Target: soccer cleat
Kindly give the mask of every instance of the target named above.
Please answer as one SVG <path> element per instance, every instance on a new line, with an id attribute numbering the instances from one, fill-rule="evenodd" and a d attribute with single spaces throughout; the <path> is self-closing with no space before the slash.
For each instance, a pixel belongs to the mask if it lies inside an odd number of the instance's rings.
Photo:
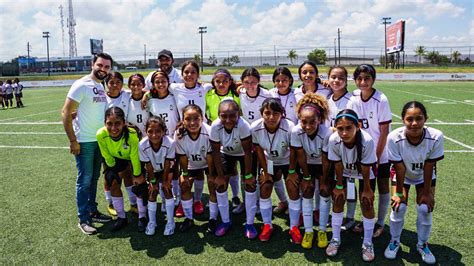
<path id="1" fill-rule="evenodd" d="M 376 222 L 374 229 L 373 238 L 377 238 L 381 236 L 384 230 L 384 226 L 382 226 L 377 223 Z"/>
<path id="2" fill-rule="evenodd" d="M 86 235 L 92 235 L 97 233 L 97 229 L 94 227 L 88 222 L 82 222 L 84 223 L 79 222 L 78 225 L 79 229 Z"/>
<path id="3" fill-rule="evenodd" d="M 259 236 L 259 240 L 263 242 L 265 242 L 269 241 L 270 238 L 273 231 L 273 228 L 271 224 L 264 224 L 263 228 L 262 226 L 262 231 Z"/>
<path id="4" fill-rule="evenodd" d="M 362 244 L 362 259 L 366 262 L 370 262 L 374 260 L 375 259 L 375 255 L 374 251 L 373 244 L 364 244 L 366 243 Z"/>
<path id="5" fill-rule="evenodd" d="M 344 218 L 344 220 L 341 226 L 341 230 L 344 231 L 348 231 L 354 227 L 355 225 L 355 220 L 352 218 Z"/>
<path id="6" fill-rule="evenodd" d="M 232 225 L 231 222 L 227 222 L 229 223 L 222 223 L 218 225 L 215 231 L 215 235 L 219 237 L 223 236 L 230 230 Z"/>
<path id="7" fill-rule="evenodd" d="M 279 202 L 277 206 L 273 209 L 273 213 L 276 214 L 278 214 L 285 213 L 288 208 L 288 202 Z"/>
<path id="8" fill-rule="evenodd" d="M 145 232 L 145 231 L 147 227 L 148 222 L 146 218 L 144 217 L 140 218 L 139 217 L 138 224 L 137 228 L 138 232 Z"/>
<path id="9" fill-rule="evenodd" d="M 361 222 L 359 222 L 353 229 L 352 231 L 355 233 L 363 233 L 364 231 L 363 223 Z"/>
<path id="10" fill-rule="evenodd" d="M 244 233 L 246 238 L 250 240 L 251 240 L 255 239 L 258 235 L 257 231 L 254 226 L 253 224 L 246 224 L 245 227 L 245 233 Z"/>
<path id="11" fill-rule="evenodd" d="M 108 204 L 107 210 L 109 214 L 113 217 L 117 216 L 117 213 L 115 209 L 114 208 L 113 204 Z"/>
<path id="12" fill-rule="evenodd" d="M 186 218 L 179 226 L 179 231 L 181 232 L 185 232 L 189 230 L 189 229 L 193 227 L 194 223 L 194 220 L 192 219 Z"/>
<path id="13" fill-rule="evenodd" d="M 174 234 L 175 227 L 175 223 L 173 222 L 168 222 L 165 227 L 165 229 L 163 235 L 166 236 L 170 236 Z"/>
<path id="14" fill-rule="evenodd" d="M 385 258 L 390 259 L 395 259 L 397 255 L 397 253 L 400 247 L 400 243 L 396 241 L 390 241 L 389 245 L 387 247 L 384 252 L 384 254 Z"/>
<path id="15" fill-rule="evenodd" d="M 137 204 L 134 204 L 130 205 L 130 207 L 129 212 L 133 213 L 137 215 L 138 215 L 138 209 Z"/>
<path id="16" fill-rule="evenodd" d="M 317 246 L 320 248 L 326 248 L 328 246 L 328 242 L 327 235 L 325 231 L 318 231 L 318 242 Z"/>
<path id="17" fill-rule="evenodd" d="M 98 211 L 97 211 L 93 213 L 90 213 L 90 215 L 92 222 L 99 223 L 106 223 L 112 220 L 113 219 L 109 216 L 103 214 Z"/>
<path id="18" fill-rule="evenodd" d="M 235 208 L 242 204 L 242 203 L 239 197 L 233 197 L 232 200 L 232 207 Z"/>
<path id="19" fill-rule="evenodd" d="M 184 212 L 181 202 L 180 202 L 175 212 L 175 217 L 181 218 L 179 217 L 184 217 Z"/>
<path id="20" fill-rule="evenodd" d="M 233 207 L 232 213 L 235 214 L 239 214 L 243 213 L 245 209 L 245 204 L 243 203 L 241 203 L 238 205 L 234 208 Z"/>
<path id="21" fill-rule="evenodd" d="M 421 245 L 417 244 L 417 250 L 421 256 L 423 261 L 424 262 L 428 264 L 434 264 L 436 263 L 436 259 L 432 252 L 430 250 L 427 243 L 426 242 Z"/>
<path id="22" fill-rule="evenodd" d="M 208 223 L 208 227 L 206 231 L 209 234 L 214 234 L 216 230 L 217 226 L 217 220 L 213 219 L 210 219 Z"/>
<path id="23" fill-rule="evenodd" d="M 118 217 L 115 221 L 113 226 L 111 230 L 114 231 L 114 232 L 119 230 L 125 227 L 126 225 L 127 227 L 128 222 L 126 218 L 122 218 Z"/>
<path id="24" fill-rule="evenodd" d="M 318 226 L 319 225 L 319 221 L 320 211 L 318 210 L 314 210 L 313 213 L 313 222 L 315 226 Z"/>
<path id="25" fill-rule="evenodd" d="M 327 249 L 326 247 L 326 254 L 331 257 L 333 257 L 337 255 L 341 242 L 337 240 L 333 239 L 329 242 Z"/>
<path id="26" fill-rule="evenodd" d="M 155 230 L 157 226 L 156 223 L 152 222 L 149 222 L 146 228 L 145 233 L 145 234 L 149 236 L 153 236 L 155 234 Z"/>
<path id="27" fill-rule="evenodd" d="M 305 249 L 311 249 L 313 245 L 314 233 L 315 232 L 305 232 L 303 239 L 301 243 L 301 246 Z"/>
<path id="28" fill-rule="evenodd" d="M 302 237 L 300 231 L 297 226 L 294 226 L 290 229 L 289 234 L 290 234 L 292 243 L 300 245 L 302 241 Z"/>
<path id="29" fill-rule="evenodd" d="M 203 201 L 195 201 L 193 204 L 194 213 L 197 215 L 201 215 L 204 211 L 204 206 L 202 202 Z"/>

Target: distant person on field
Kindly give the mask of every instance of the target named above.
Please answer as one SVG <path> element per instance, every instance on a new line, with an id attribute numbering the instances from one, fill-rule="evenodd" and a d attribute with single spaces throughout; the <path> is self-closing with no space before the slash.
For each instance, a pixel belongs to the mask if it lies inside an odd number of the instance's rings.
<path id="1" fill-rule="evenodd" d="M 92 69 L 91 73 L 74 82 L 69 91 L 62 110 L 62 119 L 65 131 L 70 142 L 70 152 L 75 156 L 78 173 L 76 181 L 76 200 L 78 211 L 79 222 L 78 226 L 85 235 L 95 234 L 98 231 L 92 226 L 92 222 L 107 222 L 112 219 L 108 216 L 101 214 L 97 209 L 96 197 L 97 183 L 99 177 L 102 158 L 96 137 L 96 133 L 103 125 L 104 121 L 105 109 L 107 104 L 106 93 L 102 83 L 111 70 L 113 61 L 111 56 L 105 53 L 100 53 L 94 56 L 92 63 Z M 71 117 L 73 112 L 77 112 L 76 118 Z"/>
<path id="2" fill-rule="evenodd" d="M 14 83 L 12 84 L 15 96 L 16 102 L 16 106 L 17 108 L 24 107 L 24 106 L 21 99 L 23 96 L 22 94 L 23 86 L 20 82 L 18 78 L 15 78 L 14 81 Z"/>
<path id="3" fill-rule="evenodd" d="M 4 101 L 4 86 L 3 81 L 0 80 L 0 102 L 2 106 L 2 110 L 3 109 L 5 108 Z"/>
<path id="4" fill-rule="evenodd" d="M 12 102 L 13 96 L 13 91 L 12 82 L 9 78 L 5 83 L 3 88 L 4 92 L 4 100 L 7 110 L 8 108 L 9 107 L 13 107 L 13 100 Z"/>
<path id="5" fill-rule="evenodd" d="M 165 49 L 161 51 L 158 53 L 157 64 L 160 67 L 156 70 L 160 70 L 163 71 L 168 74 L 169 79 L 169 83 L 182 83 L 184 82 L 181 75 L 179 71 L 173 67 L 174 61 L 173 55 L 171 51 Z M 156 72 L 154 70 L 147 75 L 145 85 L 145 90 L 150 91 L 153 87 L 151 80 L 152 74 Z"/>

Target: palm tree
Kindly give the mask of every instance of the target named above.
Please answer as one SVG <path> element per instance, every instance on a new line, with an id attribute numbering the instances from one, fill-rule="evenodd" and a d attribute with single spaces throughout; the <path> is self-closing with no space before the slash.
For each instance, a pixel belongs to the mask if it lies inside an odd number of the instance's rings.
<path id="1" fill-rule="evenodd" d="M 439 60 L 440 55 L 438 51 L 433 51 L 435 50 L 431 51 L 427 53 L 426 54 L 426 59 L 428 59 L 429 60 L 431 64 L 438 64 L 440 59 Z"/>
<path id="2" fill-rule="evenodd" d="M 291 65 L 293 65 L 293 59 L 296 59 L 298 56 L 295 50 L 294 49 L 290 49 L 292 50 L 289 50 L 287 57 L 290 59 Z"/>
<path id="3" fill-rule="evenodd" d="M 460 61 L 461 54 L 460 52 L 456 50 L 457 51 L 452 52 L 452 62 L 457 64 L 460 63 L 461 59 Z"/>
<path id="4" fill-rule="evenodd" d="M 426 49 L 424 46 L 417 46 L 414 51 L 415 53 L 419 58 L 419 63 L 421 63 L 421 60 L 422 56 L 426 55 L 427 50 Z"/>

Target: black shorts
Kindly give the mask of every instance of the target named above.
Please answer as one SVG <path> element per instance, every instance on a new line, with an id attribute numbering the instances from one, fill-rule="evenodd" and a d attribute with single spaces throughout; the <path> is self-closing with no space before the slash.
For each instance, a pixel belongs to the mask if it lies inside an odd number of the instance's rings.
<path id="1" fill-rule="evenodd" d="M 114 167 L 113 168 L 117 173 L 121 172 L 127 169 L 127 168 L 130 164 L 130 162 L 131 161 L 118 158 L 115 158 L 115 162 L 116 162 Z"/>
<path id="2" fill-rule="evenodd" d="M 273 168 L 273 172 L 274 174 L 270 176 L 274 177 L 276 173 L 280 172 L 281 171 L 283 179 L 287 180 L 286 179 L 286 178 L 288 175 L 289 165 L 274 165 Z M 263 169 L 261 168 L 259 169 L 261 175 L 263 173 Z"/>
<path id="3" fill-rule="evenodd" d="M 420 189 L 424 187 L 424 182 L 416 185 L 415 184 L 416 189 Z M 404 184 L 404 187 L 407 192 L 409 192 L 409 190 L 412 185 L 408 184 Z M 432 179 L 431 183 L 431 187 L 436 187 L 436 179 Z M 396 186 L 396 182 L 394 181 L 391 182 L 392 186 Z"/>
<path id="4" fill-rule="evenodd" d="M 23 97 L 23 96 L 21 92 L 19 93 L 15 93 L 15 97 L 19 98 Z"/>
<path id="5" fill-rule="evenodd" d="M 391 164 L 389 163 L 385 163 L 383 164 L 379 164 L 378 166 L 376 178 L 378 179 L 385 178 L 389 178 L 390 176 L 390 168 Z"/>
<path id="6" fill-rule="evenodd" d="M 320 178 L 322 175 L 322 165 L 320 164 L 307 164 L 308 168 L 308 171 L 310 175 L 312 180 L 316 179 L 320 179 Z M 301 178 L 303 178 L 303 172 L 301 168 L 298 168 L 298 176 Z"/>
<path id="7" fill-rule="evenodd" d="M 245 169 L 244 156 L 233 156 L 221 153 L 221 158 L 223 171 L 225 176 L 229 176 L 234 173 L 234 171 L 236 167 L 237 162 L 239 162 L 240 166 L 240 171 L 241 175 L 244 174 Z"/>
<path id="8" fill-rule="evenodd" d="M 209 173 L 207 166 L 206 168 L 198 169 L 196 169 L 188 170 L 188 176 L 192 177 L 196 177 L 202 175 L 203 171 L 207 176 Z"/>
<path id="9" fill-rule="evenodd" d="M 6 94 L 4 97 L 8 100 L 13 99 L 13 94 Z"/>
<path id="10" fill-rule="evenodd" d="M 161 172 L 154 172 L 154 174 L 153 178 L 150 179 L 150 183 L 154 184 L 161 183 L 163 180 L 163 175 L 164 171 L 159 171 Z"/>

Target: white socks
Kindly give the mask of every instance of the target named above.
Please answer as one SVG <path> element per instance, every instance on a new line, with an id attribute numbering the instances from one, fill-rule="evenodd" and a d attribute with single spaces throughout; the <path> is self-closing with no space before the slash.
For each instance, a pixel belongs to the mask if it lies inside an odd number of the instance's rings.
<path id="1" fill-rule="evenodd" d="M 167 223 L 174 223 L 174 199 L 172 198 L 170 199 L 165 199 L 166 209 Z M 156 213 L 156 210 L 155 211 Z"/>
<path id="2" fill-rule="evenodd" d="M 112 197 L 111 192 L 110 190 L 106 191 L 108 190 L 104 190 L 105 198 L 109 205 L 112 204 Z"/>
<path id="3" fill-rule="evenodd" d="M 136 205 L 137 203 L 137 198 L 135 194 L 133 193 L 132 188 L 134 186 L 127 186 L 129 187 L 125 187 L 128 195 L 129 201 L 131 205 Z"/>
<path id="4" fill-rule="evenodd" d="M 257 208 L 257 192 L 247 192 L 246 190 L 245 194 L 245 198 L 246 216 L 246 224 L 252 225 L 254 222 L 254 220 Z"/>
<path id="5" fill-rule="evenodd" d="M 272 225 L 272 202 L 271 197 L 270 197 L 266 199 L 260 198 L 260 208 L 262 219 L 264 224 L 267 224 Z"/>
<path id="6" fill-rule="evenodd" d="M 203 189 L 204 187 L 204 180 L 194 180 L 194 201 L 201 201 Z"/>
<path id="7" fill-rule="evenodd" d="M 299 223 L 299 218 L 301 210 L 301 201 L 300 199 L 294 200 L 289 199 L 288 201 L 289 203 L 289 211 L 290 225 L 290 229 L 295 226 L 297 227 Z"/>
<path id="8" fill-rule="evenodd" d="M 123 197 L 112 197 L 113 204 L 114 208 L 116 211 L 119 218 L 126 218 L 126 217 L 124 209 Z"/>
<path id="9" fill-rule="evenodd" d="M 143 205 L 143 200 L 141 198 L 137 198 L 137 206 L 138 210 L 139 214 L 138 212 L 138 217 L 141 218 L 146 217 L 147 209 L 147 207 Z"/>
<path id="10" fill-rule="evenodd" d="M 374 229 L 376 219 L 374 218 L 370 219 L 365 217 L 363 217 L 364 235 L 363 243 L 366 244 L 372 244 L 373 229 Z"/>
<path id="11" fill-rule="evenodd" d="M 230 176 L 229 180 L 229 184 L 232 190 L 232 197 L 234 198 L 239 196 L 239 189 L 240 191 L 239 184 L 239 175 L 234 175 L 236 176 Z"/>
<path id="12" fill-rule="evenodd" d="M 219 212 L 218 203 L 216 202 L 209 201 L 209 211 L 210 215 L 209 219 L 212 220 L 217 220 L 218 212 Z"/>
<path id="13" fill-rule="evenodd" d="M 333 234 L 332 239 L 339 241 L 341 240 L 340 236 L 341 228 L 343 220 L 344 214 L 343 212 L 337 213 L 332 212 L 332 232 Z"/>
<path id="14" fill-rule="evenodd" d="M 305 229 L 305 232 L 313 232 L 313 199 L 311 198 L 303 198 L 302 201 L 302 205 L 303 221 Z"/>
<path id="15" fill-rule="evenodd" d="M 404 217 L 407 209 L 407 205 L 403 203 L 401 204 L 400 204 L 398 212 L 393 210 L 391 211 L 390 218 L 390 226 L 391 240 L 394 241 L 400 242 L 400 237 L 403 229 L 404 223 Z"/>
<path id="16" fill-rule="evenodd" d="M 327 225 L 329 217 L 329 214 L 331 206 L 331 198 L 329 197 L 318 196 L 320 197 L 320 208 L 319 213 L 320 211 L 319 220 L 319 228 L 320 230 L 325 232 L 327 229 Z"/>
<path id="17" fill-rule="evenodd" d="M 420 204 L 422 205 L 417 205 L 417 224 L 416 222 L 417 227 L 418 243 L 420 245 L 428 241 L 431 232 L 432 224 L 432 212 L 428 212 L 428 206 L 425 204 Z"/>
<path id="18" fill-rule="evenodd" d="M 284 202 L 288 201 L 286 194 L 286 190 L 285 188 L 284 181 L 282 180 L 278 180 L 280 181 L 274 182 L 274 188 L 277 195 L 280 201 L 280 202 Z"/>
<path id="19" fill-rule="evenodd" d="M 190 200 L 181 200 L 182 206 L 184 211 L 185 217 L 189 219 L 193 219 L 193 199 L 188 199 Z"/>
<path id="20" fill-rule="evenodd" d="M 218 207 L 221 217 L 223 223 L 227 223 L 230 222 L 229 213 L 229 207 L 228 192 L 227 190 L 221 193 L 217 192 L 216 191 L 217 197 L 217 203 Z"/>
<path id="21" fill-rule="evenodd" d="M 157 202 L 153 202 L 149 201 L 148 204 L 148 210 L 149 222 L 152 223 L 156 224 L 156 216 L 157 206 Z"/>
<path id="22" fill-rule="evenodd" d="M 385 218 L 388 210 L 390 199 L 391 198 L 390 193 L 385 193 L 387 194 L 379 194 L 378 204 L 377 223 L 383 227 L 385 223 Z"/>

